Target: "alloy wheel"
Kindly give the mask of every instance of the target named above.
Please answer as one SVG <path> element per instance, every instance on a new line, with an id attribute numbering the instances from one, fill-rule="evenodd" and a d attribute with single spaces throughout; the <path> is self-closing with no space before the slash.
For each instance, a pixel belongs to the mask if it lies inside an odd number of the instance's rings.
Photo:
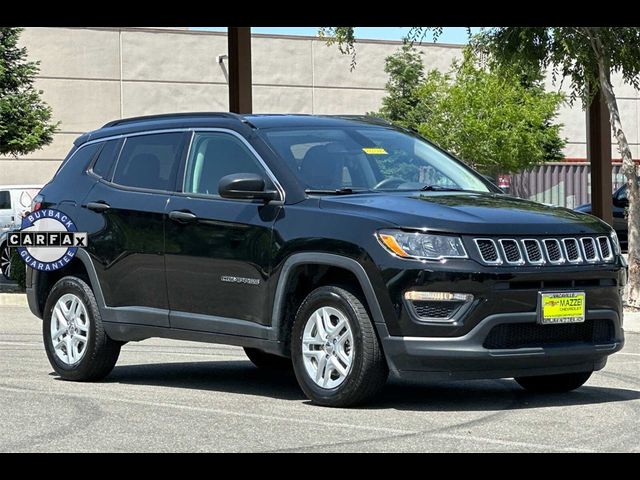
<path id="1" fill-rule="evenodd" d="M 51 321 L 51 338 L 56 355 L 60 361 L 69 366 L 74 365 L 81 361 L 86 352 L 89 336 L 89 319 L 85 305 L 79 297 L 71 293 L 60 296 L 53 309 Z"/>
<path id="2" fill-rule="evenodd" d="M 321 388 L 330 389 L 336 388 L 342 384 L 351 370 L 354 356 L 354 345 L 352 328 L 345 314 L 336 308 L 330 307 L 321 307 L 312 314 L 307 321 L 303 332 L 302 345 L 303 363 L 306 371 L 310 378 Z"/>

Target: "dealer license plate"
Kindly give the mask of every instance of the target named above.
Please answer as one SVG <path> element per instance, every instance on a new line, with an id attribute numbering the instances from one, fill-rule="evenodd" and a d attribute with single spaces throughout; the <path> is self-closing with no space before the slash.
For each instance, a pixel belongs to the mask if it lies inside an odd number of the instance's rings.
<path id="1" fill-rule="evenodd" d="M 585 316 L 586 294 L 581 292 L 545 293 L 539 292 L 538 321 L 541 324 L 554 324 L 579 323 L 585 321 Z"/>

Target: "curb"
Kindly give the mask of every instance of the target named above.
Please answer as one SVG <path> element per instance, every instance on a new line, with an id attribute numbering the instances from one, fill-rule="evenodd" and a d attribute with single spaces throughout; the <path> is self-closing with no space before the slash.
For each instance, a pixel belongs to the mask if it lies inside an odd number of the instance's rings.
<path id="1" fill-rule="evenodd" d="M 22 293 L 0 293 L 0 306 L 24 306 L 24 307 L 28 306 L 26 294 Z"/>
<path id="2" fill-rule="evenodd" d="M 640 333 L 640 312 L 625 312 L 623 319 L 623 327 L 625 332 L 629 332 Z"/>

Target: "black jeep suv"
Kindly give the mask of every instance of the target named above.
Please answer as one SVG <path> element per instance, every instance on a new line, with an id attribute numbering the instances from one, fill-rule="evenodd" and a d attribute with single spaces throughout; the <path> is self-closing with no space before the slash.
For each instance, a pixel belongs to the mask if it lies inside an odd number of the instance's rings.
<path id="1" fill-rule="evenodd" d="M 568 391 L 579 387 L 623 345 L 621 291 L 626 281 L 626 267 L 613 229 L 594 217 L 507 196 L 478 173 L 415 134 L 371 118 L 199 113 L 165 115 L 119 120 L 79 137 L 54 178 L 42 190 L 35 205 L 64 212 L 88 235 L 88 243 L 65 268 L 48 272 L 28 269 L 27 282 L 30 309 L 43 320 L 44 345 L 53 368 L 64 379 L 86 381 L 102 378 L 113 369 L 123 343 L 156 337 L 240 345 L 258 368 L 291 366 L 305 395 L 320 405 L 347 406 L 366 401 L 382 388 L 389 374 L 416 378 L 514 378 L 524 388 L 533 391 Z"/>

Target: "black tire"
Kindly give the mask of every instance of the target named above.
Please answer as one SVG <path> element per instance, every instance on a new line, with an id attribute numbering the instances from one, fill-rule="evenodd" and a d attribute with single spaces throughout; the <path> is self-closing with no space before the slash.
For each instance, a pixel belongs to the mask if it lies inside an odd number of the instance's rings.
<path id="1" fill-rule="evenodd" d="M 530 392 L 535 393 L 560 393 L 572 391 L 582 386 L 591 377 L 592 373 L 591 371 L 583 372 L 542 376 L 520 377 L 514 379 L 521 387 Z"/>
<path id="2" fill-rule="evenodd" d="M 283 357 L 276 355 L 267 353 L 259 349 L 244 347 L 245 353 L 251 362 L 258 368 L 268 370 L 290 370 L 292 367 L 292 363 L 290 358 Z"/>
<path id="3" fill-rule="evenodd" d="M 374 397 L 385 385 L 388 375 L 388 367 L 373 325 L 368 313 L 361 300 L 343 288 L 335 286 L 325 286 L 316 289 L 308 295 L 299 308 L 293 326 L 291 347 L 294 371 L 298 382 L 306 396 L 316 404 L 332 407 L 348 407 L 363 403 Z M 353 335 L 354 353 L 350 370 L 341 384 L 331 389 L 319 387 L 305 370 L 302 352 L 302 340 L 306 322 L 315 311 L 323 306 L 336 308 L 345 314 Z"/>
<path id="4" fill-rule="evenodd" d="M 112 370 L 117 362 L 122 344 L 109 338 L 104 330 L 100 313 L 92 290 L 85 281 L 77 277 L 67 276 L 59 280 L 52 289 L 47 299 L 44 311 L 43 328 L 43 336 L 45 348 L 50 364 L 58 375 L 64 380 L 79 381 L 95 381 L 106 377 Z M 51 334 L 52 313 L 57 301 L 65 294 L 72 294 L 76 296 L 83 302 L 88 315 L 88 329 L 89 333 L 85 352 L 80 361 L 72 365 L 63 362 L 55 353 Z"/>
<path id="5" fill-rule="evenodd" d="M 11 259 L 12 253 L 10 247 L 4 242 L 0 247 L 0 272 L 6 280 L 12 280 L 10 273 L 11 269 Z"/>

